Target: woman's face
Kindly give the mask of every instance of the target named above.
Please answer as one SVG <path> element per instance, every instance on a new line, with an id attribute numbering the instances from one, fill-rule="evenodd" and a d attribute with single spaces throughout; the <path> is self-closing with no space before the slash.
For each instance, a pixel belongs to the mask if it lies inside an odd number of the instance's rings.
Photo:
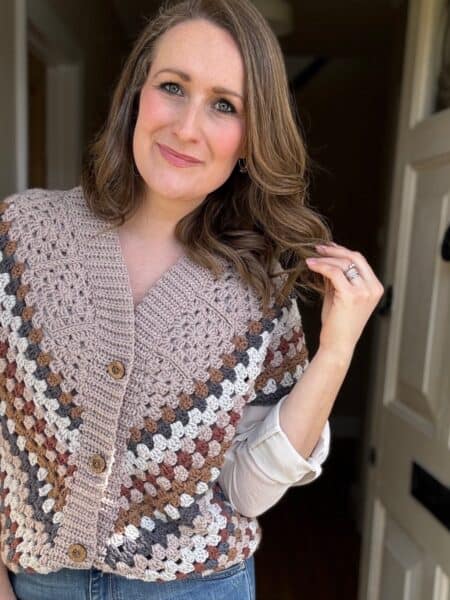
<path id="1" fill-rule="evenodd" d="M 196 19 L 184 22 L 173 27 L 159 38 L 150 71 L 140 94 L 139 109 L 133 139 L 133 154 L 138 171 L 145 182 L 150 201 L 154 193 L 168 201 L 185 201 L 189 203 L 189 211 L 201 203 L 207 194 L 221 186 L 228 178 L 242 152 L 244 129 L 244 65 L 239 49 L 229 33 L 205 20 Z M 192 157 L 199 162 L 185 161 L 170 154 L 170 150 Z"/>

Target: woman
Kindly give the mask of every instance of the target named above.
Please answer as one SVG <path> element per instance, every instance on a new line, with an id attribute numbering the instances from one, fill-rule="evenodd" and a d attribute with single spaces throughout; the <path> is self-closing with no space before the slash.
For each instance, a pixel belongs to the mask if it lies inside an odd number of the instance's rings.
<path id="1" fill-rule="evenodd" d="M 1 283 L 0 487 L 1 559 L 0 597 L 26 600 L 72 598 L 255 599 L 254 554 L 262 538 L 257 516 L 274 504 L 291 485 L 302 485 L 318 477 L 329 446 L 329 414 L 361 332 L 383 289 L 362 255 L 332 243 L 323 222 L 306 205 L 306 155 L 293 117 L 282 56 L 275 37 L 252 4 L 243 0 L 191 0 L 166 7 L 144 29 L 122 71 L 104 129 L 90 148 L 80 187 L 65 191 L 30 190 L 4 200 L 1 209 L 2 278 Z M 309 365 L 295 293 L 302 286 L 324 291 L 320 348 Z"/>

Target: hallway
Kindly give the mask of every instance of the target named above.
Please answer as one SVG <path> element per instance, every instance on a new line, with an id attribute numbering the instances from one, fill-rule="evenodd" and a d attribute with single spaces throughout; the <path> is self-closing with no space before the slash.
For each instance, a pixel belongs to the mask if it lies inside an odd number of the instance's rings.
<path id="1" fill-rule="evenodd" d="M 277 505 L 259 518 L 263 531 L 263 538 L 255 557 L 257 588 L 257 600 L 356 600 L 360 547 L 360 537 L 350 516 L 349 487 L 358 447 L 354 440 L 342 439 L 332 440 L 332 452 L 325 463 L 322 475 L 312 484 L 290 489 Z M 347 468 L 347 472 L 342 471 L 342 465 Z"/>

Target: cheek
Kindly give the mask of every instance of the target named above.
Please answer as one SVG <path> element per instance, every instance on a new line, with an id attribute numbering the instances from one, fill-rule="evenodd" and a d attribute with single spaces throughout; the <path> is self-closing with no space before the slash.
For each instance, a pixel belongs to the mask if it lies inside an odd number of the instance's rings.
<path id="1" fill-rule="evenodd" d="M 144 87 L 141 94 L 138 115 L 137 124 L 148 129 L 152 129 L 162 123 L 170 119 L 172 112 L 170 109 L 169 103 L 164 101 L 162 94 L 156 89 L 149 87 Z"/>
<path id="2" fill-rule="evenodd" d="M 233 163 L 239 157 L 241 144 L 243 139 L 244 129 L 242 122 L 236 120 L 236 122 L 229 124 L 226 127 L 220 128 L 220 131 L 215 132 L 214 139 L 214 149 L 216 157 L 224 160 L 228 160 Z"/>

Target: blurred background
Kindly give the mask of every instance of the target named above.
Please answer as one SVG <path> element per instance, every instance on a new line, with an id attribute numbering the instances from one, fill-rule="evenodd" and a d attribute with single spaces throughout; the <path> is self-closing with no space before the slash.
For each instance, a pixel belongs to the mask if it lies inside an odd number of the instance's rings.
<path id="1" fill-rule="evenodd" d="M 331 415 L 331 452 L 321 477 L 311 485 L 291 488 L 279 503 L 260 517 L 264 537 L 256 556 L 258 600 L 352 600 L 449 600 L 450 546 L 449 536 L 450 354 L 450 242 L 449 221 L 450 146 L 448 6 L 447 0 L 254 0 L 278 36 L 284 54 L 294 103 L 313 164 L 311 204 L 327 217 L 336 241 L 364 253 L 387 289 L 357 348 L 351 368 Z M 0 0 L 0 192 L 2 196 L 31 187 L 68 188 L 78 184 L 84 147 L 104 122 L 118 73 L 140 29 L 158 8 L 157 0 Z M 319 307 L 313 304 L 301 307 L 311 356 L 316 349 L 320 326 Z"/>

